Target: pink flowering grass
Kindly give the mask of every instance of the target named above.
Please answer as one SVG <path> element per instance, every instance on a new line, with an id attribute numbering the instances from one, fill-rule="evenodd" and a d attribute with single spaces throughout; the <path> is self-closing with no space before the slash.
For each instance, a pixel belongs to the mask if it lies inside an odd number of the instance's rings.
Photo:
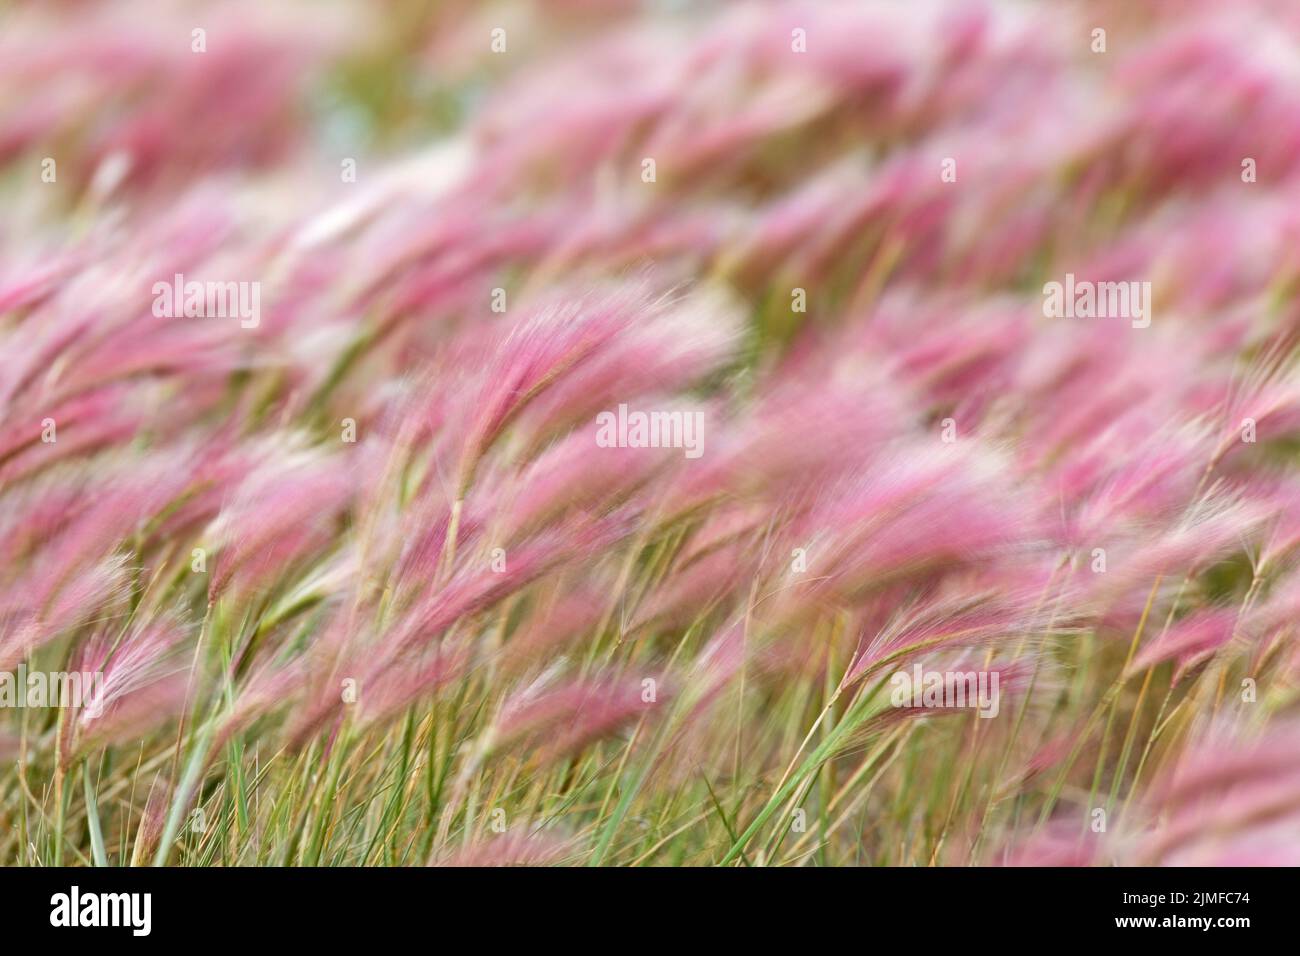
<path id="1" fill-rule="evenodd" d="M 160 15 L 108 0 L 74 5 L 16 3 L 0 14 L 0 676 L 0 859 L 9 864 L 358 865 L 1059 865 L 1300 864 L 1300 644 L 1300 402 L 1296 241 L 1300 239 L 1300 19 L 1286 3 L 737 3 L 658 13 L 625 3 L 390 3 L 184 4 Z M 1136 283 L 1126 314 L 1052 315 L 1047 288 Z M 20 673 L 94 675 L 81 700 L 17 704 Z M 899 683 L 927 673 L 996 678 L 996 699 L 950 699 Z"/>

